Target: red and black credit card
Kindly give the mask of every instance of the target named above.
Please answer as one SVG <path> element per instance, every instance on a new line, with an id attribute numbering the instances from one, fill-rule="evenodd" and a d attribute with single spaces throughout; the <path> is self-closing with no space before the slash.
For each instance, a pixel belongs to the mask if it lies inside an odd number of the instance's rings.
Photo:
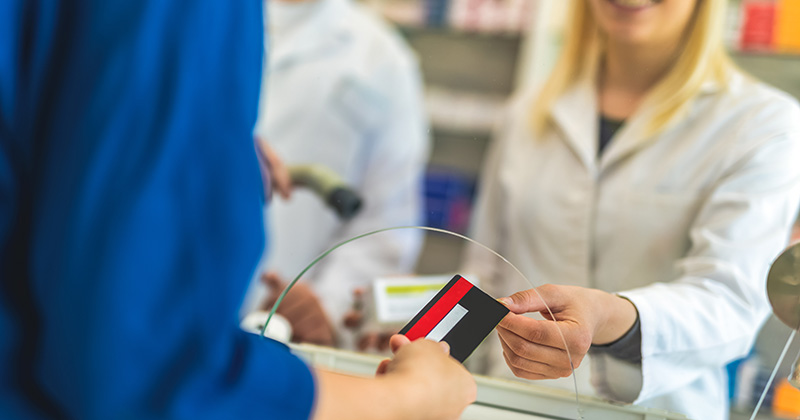
<path id="1" fill-rule="evenodd" d="M 449 344 L 451 356 L 463 363 L 505 316 L 509 311 L 506 307 L 459 275 L 455 275 L 419 313 L 399 332 L 413 341 L 420 338 L 426 338 L 437 342 L 444 341 Z"/>

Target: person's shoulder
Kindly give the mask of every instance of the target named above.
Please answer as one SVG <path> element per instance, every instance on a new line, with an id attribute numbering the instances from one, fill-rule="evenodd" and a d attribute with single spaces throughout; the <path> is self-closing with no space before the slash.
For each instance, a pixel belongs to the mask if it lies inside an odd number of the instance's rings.
<path id="1" fill-rule="evenodd" d="M 718 104 L 736 113 L 741 123 L 752 127 L 758 127 L 778 133 L 787 131 L 800 130 L 800 106 L 797 99 L 788 94 L 753 77 L 741 72 L 734 72 L 731 77 L 726 89 L 724 89 L 717 99 Z"/>
<path id="2" fill-rule="evenodd" d="M 788 138 L 791 143 L 800 143 L 800 106 L 795 98 L 743 72 L 734 70 L 725 82 L 707 82 L 692 108 L 689 125 L 683 125 L 691 130 L 701 127 L 716 143 L 724 143 L 729 150 L 744 153 L 757 149 L 768 143 L 781 142 Z"/>
<path id="3" fill-rule="evenodd" d="M 724 89 L 717 91 L 712 100 L 713 106 L 708 107 L 704 113 L 698 116 L 710 127 L 714 128 L 718 140 L 728 145 L 728 150 L 734 161 L 768 150 L 781 150 L 780 155 L 791 160 L 800 159 L 800 106 L 794 97 L 753 77 L 741 72 L 736 72 L 731 77 Z"/>
<path id="4" fill-rule="evenodd" d="M 418 62 L 415 54 L 396 28 L 391 25 L 374 10 L 362 4 L 351 4 L 348 16 L 349 27 L 359 54 L 364 59 L 385 64 L 391 66 L 418 66 Z"/>

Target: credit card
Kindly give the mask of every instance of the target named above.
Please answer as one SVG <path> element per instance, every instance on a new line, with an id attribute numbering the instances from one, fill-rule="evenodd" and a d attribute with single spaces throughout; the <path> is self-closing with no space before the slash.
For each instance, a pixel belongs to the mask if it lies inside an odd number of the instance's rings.
<path id="1" fill-rule="evenodd" d="M 449 344 L 451 356 L 463 363 L 477 347 L 499 323 L 509 311 L 506 307 L 459 275 L 455 275 L 400 332 L 413 341 L 420 338 L 424 338 L 434 341 L 444 341 Z"/>

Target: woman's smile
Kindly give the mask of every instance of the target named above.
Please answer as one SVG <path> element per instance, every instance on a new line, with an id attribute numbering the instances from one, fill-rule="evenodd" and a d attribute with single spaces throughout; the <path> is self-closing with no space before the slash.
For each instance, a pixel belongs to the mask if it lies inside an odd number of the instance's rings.
<path id="1" fill-rule="evenodd" d="M 658 4 L 663 0 L 607 0 L 608 2 L 621 9 L 628 11 L 638 11 L 646 9 Z"/>

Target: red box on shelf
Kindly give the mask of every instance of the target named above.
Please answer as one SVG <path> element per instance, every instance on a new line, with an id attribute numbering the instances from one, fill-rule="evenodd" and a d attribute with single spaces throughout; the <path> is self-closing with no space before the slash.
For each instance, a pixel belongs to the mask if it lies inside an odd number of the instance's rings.
<path id="1" fill-rule="evenodd" d="M 771 1 L 748 1 L 743 4 L 743 23 L 741 31 L 740 48 L 746 51 L 772 51 L 774 48 L 774 30 L 776 10 L 775 3 Z"/>

